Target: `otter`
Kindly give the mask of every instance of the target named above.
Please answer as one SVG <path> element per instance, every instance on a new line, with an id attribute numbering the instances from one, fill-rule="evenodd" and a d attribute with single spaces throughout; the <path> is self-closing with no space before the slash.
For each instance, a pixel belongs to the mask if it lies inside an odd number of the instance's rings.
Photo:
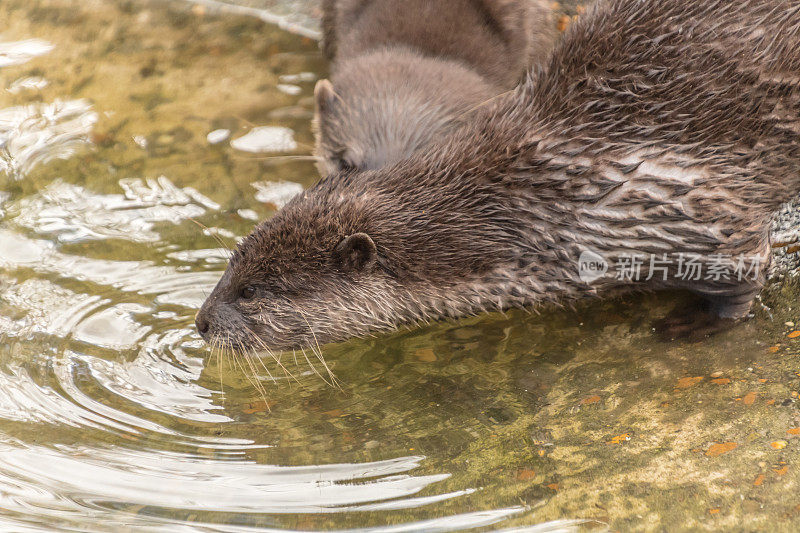
<path id="1" fill-rule="evenodd" d="M 316 109 L 314 123 L 318 167 L 322 176 L 347 168 L 376 169 L 403 159 L 438 136 L 464 123 L 471 111 L 519 83 L 531 61 L 540 61 L 554 44 L 555 29 L 546 0 L 326 0 L 323 4 L 323 52 L 332 63 L 330 80 L 320 80 L 315 87 Z"/>
<path id="2" fill-rule="evenodd" d="M 516 307 L 536 308 L 638 290 L 689 289 L 705 302 L 696 319 L 680 316 L 669 326 L 678 337 L 693 329 L 744 319 L 762 285 L 770 251 L 769 224 L 772 212 L 800 191 L 800 3 L 787 0 L 700 1 L 672 0 L 601 0 L 571 26 L 542 69 L 533 69 L 518 90 L 453 133 L 397 164 L 377 171 L 344 171 L 319 181 L 246 237 L 234 253 L 222 277 L 196 318 L 202 338 L 233 350 L 284 349 L 338 341 L 424 321 Z M 653 275 L 629 276 L 612 267 L 640 254 L 671 261 Z M 680 276 L 682 257 L 703 268 L 701 276 Z M 581 274 L 581 256 L 595 266 L 590 277 Z M 738 258 L 746 258 L 746 276 L 734 275 Z M 713 266 L 723 263 L 731 267 L 726 276 Z"/>

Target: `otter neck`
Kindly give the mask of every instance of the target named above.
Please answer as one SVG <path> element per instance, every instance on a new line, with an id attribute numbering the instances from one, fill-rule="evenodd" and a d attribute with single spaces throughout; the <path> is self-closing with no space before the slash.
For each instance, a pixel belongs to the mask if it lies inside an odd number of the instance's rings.
<path id="1" fill-rule="evenodd" d="M 393 199 L 382 203 L 392 210 L 376 215 L 381 221 L 392 220 L 405 236 L 399 246 L 410 254 L 399 259 L 411 265 L 413 284 L 404 283 L 400 290 L 405 293 L 406 307 L 423 319 L 433 309 L 437 314 L 455 316 L 481 311 L 567 300 L 587 295 L 587 288 L 578 278 L 578 256 L 589 244 L 582 233 L 570 234 L 569 227 L 586 225 L 577 219 L 574 202 L 558 194 L 566 189 L 567 170 L 584 164 L 578 156 L 539 148 L 541 136 L 529 134 L 527 140 L 514 131 L 497 128 L 497 121 L 492 121 L 494 128 L 482 130 L 478 143 L 455 142 L 435 149 L 438 159 L 422 153 L 409 162 L 367 179 L 368 183 Z"/>

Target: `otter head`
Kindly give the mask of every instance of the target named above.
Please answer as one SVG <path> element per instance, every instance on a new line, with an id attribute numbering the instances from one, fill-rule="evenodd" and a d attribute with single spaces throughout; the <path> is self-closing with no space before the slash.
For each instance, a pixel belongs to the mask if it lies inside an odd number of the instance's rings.
<path id="1" fill-rule="evenodd" d="M 320 80 L 315 87 L 316 108 L 314 121 L 318 167 L 323 176 L 347 169 L 369 170 L 381 168 L 405 159 L 418 149 L 462 123 L 470 110 L 500 92 L 476 73 L 453 61 L 429 58 L 404 49 L 393 48 L 367 54 L 335 64 L 333 81 Z"/>
<path id="2" fill-rule="evenodd" d="M 400 325 L 447 316 L 451 317 L 502 305 L 500 298 L 521 235 L 513 229 L 521 226 L 515 212 L 506 208 L 495 187 L 454 178 L 476 167 L 476 160 L 446 157 L 433 161 L 422 152 L 408 160 L 378 171 L 343 172 L 327 177 L 291 201 L 272 218 L 258 225 L 234 252 L 227 269 L 196 317 L 198 330 L 207 342 L 240 351 L 296 348 L 332 342 L 396 328 Z"/>
<path id="3" fill-rule="evenodd" d="M 373 238 L 371 224 L 359 202 L 321 200 L 303 195 L 296 198 L 273 218 L 257 226 L 235 251 L 223 276 L 196 316 L 197 329 L 209 344 L 240 351 L 271 349 L 290 349 L 324 343 L 366 333 L 376 322 L 390 322 L 381 306 L 389 299 L 398 297 L 396 275 L 383 251 L 381 238 Z"/>

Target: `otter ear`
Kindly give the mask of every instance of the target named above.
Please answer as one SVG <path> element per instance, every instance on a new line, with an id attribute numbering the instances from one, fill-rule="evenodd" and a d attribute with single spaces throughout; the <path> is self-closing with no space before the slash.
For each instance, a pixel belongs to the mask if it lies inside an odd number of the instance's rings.
<path id="1" fill-rule="evenodd" d="M 333 85 L 328 79 L 321 79 L 316 83 L 314 93 L 316 105 L 316 109 L 319 114 L 330 110 L 336 97 Z"/>
<path id="2" fill-rule="evenodd" d="M 356 233 L 346 237 L 334 248 L 333 257 L 334 262 L 339 269 L 346 272 L 357 272 L 364 271 L 372 267 L 377 262 L 377 249 L 372 239 L 365 233 Z"/>

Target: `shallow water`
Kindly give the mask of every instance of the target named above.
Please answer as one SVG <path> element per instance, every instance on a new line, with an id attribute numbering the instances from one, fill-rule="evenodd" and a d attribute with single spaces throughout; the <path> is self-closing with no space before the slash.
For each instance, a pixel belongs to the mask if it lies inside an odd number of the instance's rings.
<path id="1" fill-rule="evenodd" d="M 203 7 L 140 1 L 7 0 L 0 9 L 0 227 L 0 530 L 224 531 L 358 529 L 393 531 L 527 528 L 552 521 L 586 519 L 587 523 L 557 522 L 541 527 L 627 530 L 750 529 L 792 531 L 800 515 L 798 488 L 800 337 L 789 337 L 799 319 L 796 282 L 770 286 L 753 321 L 699 344 L 659 343 L 649 325 L 683 297 L 676 295 L 639 296 L 568 311 L 497 314 L 323 348 L 324 357 L 339 385 L 337 389 L 314 352 L 262 363 L 212 357 L 193 329 L 193 315 L 223 270 L 228 247 L 293 194 L 317 180 L 310 154 L 313 83 L 326 73 L 316 43 L 249 17 L 213 14 Z"/>

